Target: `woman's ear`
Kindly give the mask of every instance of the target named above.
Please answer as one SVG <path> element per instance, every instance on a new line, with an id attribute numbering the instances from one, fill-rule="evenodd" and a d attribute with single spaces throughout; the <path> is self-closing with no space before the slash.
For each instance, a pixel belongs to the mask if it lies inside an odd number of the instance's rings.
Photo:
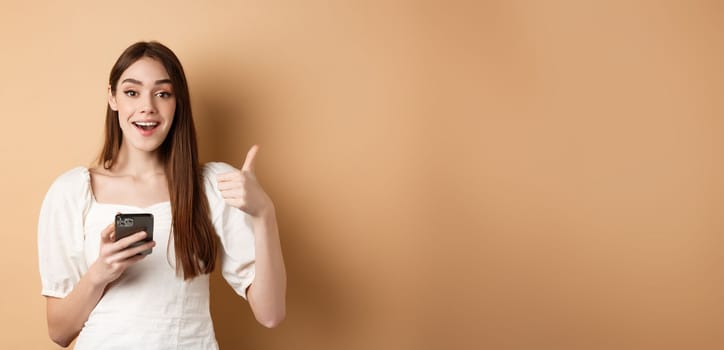
<path id="1" fill-rule="evenodd" d="M 113 93 L 110 84 L 108 87 L 108 101 L 110 108 L 114 111 L 118 111 L 116 99 Z"/>

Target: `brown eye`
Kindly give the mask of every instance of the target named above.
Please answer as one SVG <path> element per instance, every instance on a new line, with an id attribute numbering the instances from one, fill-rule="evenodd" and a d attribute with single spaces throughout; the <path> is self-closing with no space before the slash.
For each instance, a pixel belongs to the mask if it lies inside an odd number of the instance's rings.
<path id="1" fill-rule="evenodd" d="M 167 98 L 171 96 L 172 95 L 168 92 L 160 92 L 155 95 L 162 98 Z"/>
<path id="2" fill-rule="evenodd" d="M 128 90 L 124 91 L 124 94 L 130 97 L 135 97 L 137 94 L 137 92 L 132 90 Z"/>

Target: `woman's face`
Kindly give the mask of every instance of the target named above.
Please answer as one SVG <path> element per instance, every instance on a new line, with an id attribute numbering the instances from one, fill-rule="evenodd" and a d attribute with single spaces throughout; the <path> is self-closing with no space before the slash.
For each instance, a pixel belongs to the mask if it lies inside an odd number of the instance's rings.
<path id="1" fill-rule="evenodd" d="M 123 142 L 121 147 L 129 147 L 147 152 L 153 152 L 162 144 L 172 124 L 176 105 L 176 100 L 170 78 L 163 65 L 157 60 L 147 57 L 143 57 L 135 62 L 123 72 L 120 78 L 114 96 L 109 86 L 109 105 L 113 110 L 118 112 L 119 123 L 123 134 Z"/>

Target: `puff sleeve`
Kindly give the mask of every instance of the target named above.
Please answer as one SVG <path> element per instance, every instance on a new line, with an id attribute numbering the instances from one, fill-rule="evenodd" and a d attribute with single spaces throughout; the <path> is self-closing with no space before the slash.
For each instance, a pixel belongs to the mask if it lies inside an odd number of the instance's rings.
<path id="1" fill-rule="evenodd" d="M 50 187 L 43 201 L 39 215 L 38 230 L 38 254 L 42 288 L 42 295 L 61 298 L 70 293 L 88 268 L 84 252 L 84 220 L 90 200 L 90 191 L 89 174 L 87 168 L 79 167 L 71 170 L 58 177 Z"/>
<path id="2" fill-rule="evenodd" d="M 212 222 L 221 243 L 220 252 L 222 275 L 235 292 L 245 299 L 247 289 L 254 280 L 255 272 L 255 241 L 250 216 L 241 210 L 228 205 L 222 197 L 217 185 L 217 175 L 235 170 L 229 164 L 218 162 L 212 162 L 205 165 L 203 171 L 205 191 L 209 202 Z"/>

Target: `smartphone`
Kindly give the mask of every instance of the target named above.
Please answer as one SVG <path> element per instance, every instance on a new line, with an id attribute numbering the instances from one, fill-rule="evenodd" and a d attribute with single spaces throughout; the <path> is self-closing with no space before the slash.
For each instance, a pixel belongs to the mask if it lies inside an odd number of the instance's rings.
<path id="1" fill-rule="evenodd" d="M 148 234 L 146 238 L 132 244 L 128 248 L 139 246 L 147 242 L 153 241 L 153 230 L 154 224 L 153 215 L 149 213 L 135 213 L 131 214 L 117 214 L 115 217 L 115 239 L 116 241 L 133 234 L 144 230 Z M 151 254 L 152 249 L 144 250 L 139 254 L 146 255 Z"/>

